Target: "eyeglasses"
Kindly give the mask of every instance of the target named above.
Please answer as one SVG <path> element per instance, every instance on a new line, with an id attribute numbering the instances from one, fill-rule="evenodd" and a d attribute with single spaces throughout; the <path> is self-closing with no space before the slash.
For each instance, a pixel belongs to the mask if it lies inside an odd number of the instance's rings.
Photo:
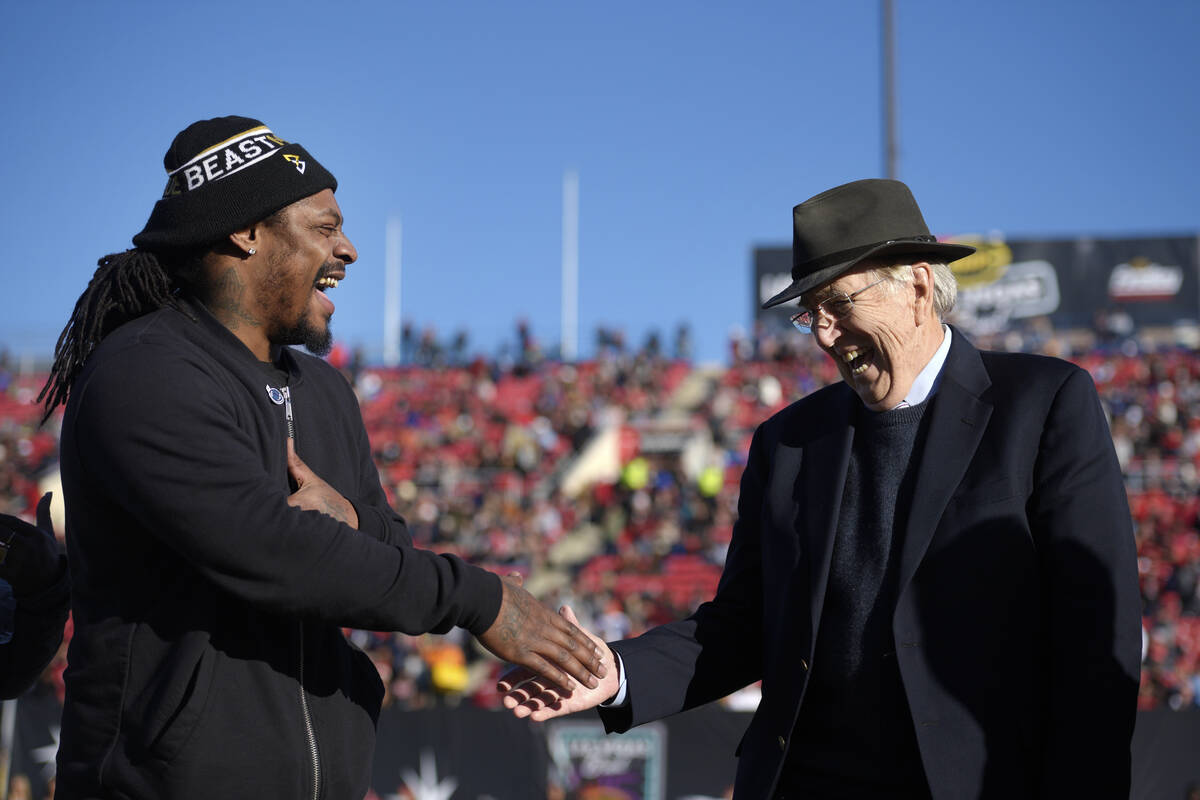
<path id="1" fill-rule="evenodd" d="M 789 318 L 792 323 L 801 333 L 807 334 L 812 332 L 819 317 L 822 312 L 832 320 L 837 321 L 845 318 L 850 314 L 854 306 L 854 298 L 869 289 L 888 279 L 882 278 L 850 294 L 838 293 L 824 300 L 813 309 L 803 308 Z"/>

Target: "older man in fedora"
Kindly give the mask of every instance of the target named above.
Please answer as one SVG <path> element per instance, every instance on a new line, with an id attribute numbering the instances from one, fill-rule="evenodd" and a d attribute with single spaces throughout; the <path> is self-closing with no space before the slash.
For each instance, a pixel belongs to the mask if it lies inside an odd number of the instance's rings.
<path id="1" fill-rule="evenodd" d="M 516 670 L 501 684 L 515 713 L 540 720 L 598 705 L 607 730 L 619 731 L 705 703 L 761 679 L 764 697 L 741 743 L 735 798 L 961 798 L 1128 797 L 1140 642 L 1140 607 L 1131 521 L 1106 421 L 1089 374 L 1070 363 L 1045 357 L 980 351 L 944 321 L 957 292 L 949 264 L 973 249 L 935 241 L 906 185 L 892 180 L 864 180 L 836 187 L 794 207 L 793 282 L 764 306 L 799 300 L 792 321 L 834 359 L 844 380 L 800 400 L 763 423 L 754 436 L 741 485 L 739 516 L 717 594 L 688 618 L 611 645 L 621 664 L 595 690 L 567 692 Z"/>

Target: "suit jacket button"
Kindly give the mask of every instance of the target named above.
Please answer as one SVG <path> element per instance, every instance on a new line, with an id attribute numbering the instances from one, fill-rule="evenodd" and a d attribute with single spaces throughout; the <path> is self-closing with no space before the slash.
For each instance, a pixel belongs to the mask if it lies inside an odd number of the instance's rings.
<path id="1" fill-rule="evenodd" d="M 801 657 L 799 664 L 802 671 L 807 672 L 809 668 L 807 663 L 805 659 Z"/>
<path id="2" fill-rule="evenodd" d="M 786 739 L 782 736 L 778 736 L 778 743 L 781 750 L 782 751 L 786 749 Z"/>

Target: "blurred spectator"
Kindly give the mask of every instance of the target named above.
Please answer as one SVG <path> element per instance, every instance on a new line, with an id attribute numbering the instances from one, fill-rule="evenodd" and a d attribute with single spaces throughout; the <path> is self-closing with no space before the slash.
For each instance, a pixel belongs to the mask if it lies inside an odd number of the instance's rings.
<path id="1" fill-rule="evenodd" d="M 781 407 L 840 377 L 828 359 L 803 337 L 762 327 L 730 337 L 731 366 L 714 375 L 686 364 L 691 345 L 686 325 L 675 331 L 674 360 L 665 359 L 656 340 L 639 351 L 627 351 L 622 331 L 598 328 L 595 360 L 566 364 L 545 359 L 527 324 L 517 327 L 516 358 L 509 365 L 468 355 L 465 333 L 440 343 L 433 328 L 403 328 L 404 367 L 389 369 L 366 366 L 355 352 L 349 364 L 385 489 L 420 545 L 457 553 L 502 573 L 519 569 L 547 603 L 571 602 L 583 623 L 614 639 L 636 635 L 657 621 L 679 618 L 712 594 L 729 540 L 744 456 L 754 427 Z M 1101 393 L 1124 474 L 1137 538 L 1147 644 L 1139 702 L 1141 708 L 1200 708 L 1200 355 L 1188 348 L 1147 345 L 1131 333 L 1059 332 L 1044 318 L 1025 321 L 979 344 L 1057 354 L 1088 368 Z M 500 666 L 465 639 L 354 631 L 351 639 L 371 656 L 388 691 L 386 703 L 412 708 L 463 702 L 492 707 L 497 703 L 492 685 Z M 54 420 L 39 429 L 36 396 L 45 376 L 21 374 L 0 354 L 0 513 L 30 514 L 40 494 L 38 479 L 56 468 L 57 430 Z M 622 465 L 624 476 L 569 498 L 562 490 L 563 474 L 591 444 L 616 424 L 639 425 L 662 419 L 669 411 L 685 416 L 689 431 L 709 448 L 704 459 L 688 467 L 683 451 L 633 452 Z M 43 675 L 39 691 L 61 691 L 61 655 Z"/>

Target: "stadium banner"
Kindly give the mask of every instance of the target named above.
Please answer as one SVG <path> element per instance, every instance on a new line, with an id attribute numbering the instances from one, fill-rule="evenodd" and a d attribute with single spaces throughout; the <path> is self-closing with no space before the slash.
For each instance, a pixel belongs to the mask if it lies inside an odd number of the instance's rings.
<path id="1" fill-rule="evenodd" d="M 737 763 L 733 753 L 751 718 L 751 713 L 710 705 L 617 735 L 605 735 L 594 713 L 585 713 L 541 725 L 512 717 L 509 713 L 462 706 L 408 710 L 388 706 L 381 712 L 372 778 L 373 796 L 381 800 L 520 800 L 551 797 L 582 800 L 723 800 L 730 796 Z M 1132 746 L 1133 800 L 1184 797 L 1191 786 L 1200 784 L 1200 710 L 1176 711 L 1139 711 Z M 27 694 L 19 700 L 11 774 L 28 776 L 33 797 L 42 797 L 55 769 L 61 707 L 53 693 Z"/>
<path id="2" fill-rule="evenodd" d="M 620 736 L 607 736 L 600 721 L 585 719 L 579 721 L 571 720 L 552 723 L 548 728 L 547 737 L 553 772 L 549 779 L 550 785 L 563 800 L 588 800 L 592 798 L 611 798 L 615 800 L 666 800 L 665 727 L 660 723 L 645 725 Z"/>
<path id="3" fill-rule="evenodd" d="M 487 711 L 469 706 L 402 710 L 391 707 L 383 709 L 379 719 L 372 780 L 373 791 L 381 798 L 403 798 L 407 800 L 461 800 L 481 798 L 492 800 L 517 800 L 546 797 L 548 766 L 545 734 L 542 727 L 504 712 Z"/>
<path id="4" fill-rule="evenodd" d="M 1166 326 L 1200 317 L 1200 236 L 1185 236 L 1117 239 L 1091 238 L 1010 241 L 994 236 L 988 238 L 962 236 L 943 239 L 975 246 L 978 252 L 951 265 L 959 284 L 959 297 L 952 321 L 974 334 L 1000 333 L 1034 317 L 1048 317 L 1057 328 L 1093 328 L 1100 314 L 1123 313 L 1137 326 Z M 758 248 L 753 251 L 753 319 L 771 331 L 787 327 L 792 304 L 764 311 L 760 304 L 790 283 L 791 253 L 787 248 Z"/>

